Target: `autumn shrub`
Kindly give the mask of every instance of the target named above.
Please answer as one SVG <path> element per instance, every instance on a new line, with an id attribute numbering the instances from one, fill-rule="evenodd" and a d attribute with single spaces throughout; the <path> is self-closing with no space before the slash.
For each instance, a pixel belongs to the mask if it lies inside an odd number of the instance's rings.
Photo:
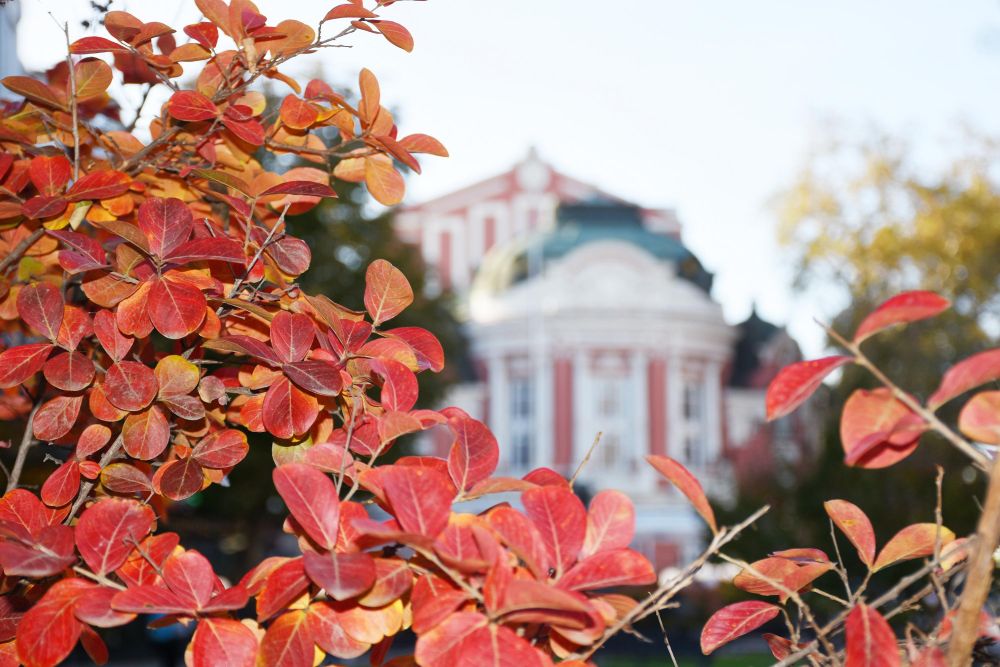
<path id="1" fill-rule="evenodd" d="M 0 414 L 18 428 L 0 512 L 0 664 L 56 665 L 80 644 L 98 664 L 109 659 L 100 631 L 136 621 L 162 627 L 181 622 L 194 630 L 186 657 L 191 665 L 304 665 L 368 655 L 372 665 L 584 664 L 613 634 L 664 608 L 700 566 L 695 563 L 638 602 L 615 591 L 622 586 L 654 587 L 657 577 L 647 559 L 629 548 L 635 523 L 632 503 L 617 491 L 602 491 L 585 508 L 567 479 L 548 469 L 535 470 L 522 479 L 495 477 L 499 446 L 485 425 L 457 408 L 415 409 L 418 372 L 440 372 L 445 361 L 437 338 L 424 328 L 385 326 L 415 298 L 404 274 L 382 259 L 368 265 L 362 312 L 301 291 L 296 280 L 310 267 L 310 247 L 287 233 L 286 220 L 335 195 L 331 178 L 360 183 L 383 205 L 399 203 L 405 186 L 399 167 L 420 171 L 415 154 L 447 155 L 443 145 L 425 134 L 400 135 L 372 71 L 360 71 L 358 96 L 338 92 L 321 80 L 299 82 L 281 69 L 288 61 L 367 33 L 409 51 L 413 41 L 406 28 L 382 17 L 391 1 L 366 7 L 359 1 L 334 6 L 314 28 L 292 18 L 271 25 L 249 0 L 197 0 L 203 21 L 175 29 L 116 10 L 103 16 L 108 36 L 67 37 L 68 55 L 41 79 L 11 75 L 1 83 L 22 99 L 0 107 Z M 248 453 L 248 431 L 273 440 L 273 485 L 289 511 L 283 528 L 297 540 L 299 556 L 266 558 L 233 584 L 221 581 L 208 559 L 169 531 L 171 506 L 223 481 Z M 380 464 L 398 437 L 432 429 L 448 429 L 454 440 L 446 457 L 406 456 Z M 660 456 L 651 462 L 690 496 L 715 531 L 714 549 L 738 532 L 718 529 L 696 481 L 674 461 Z M 479 514 L 457 512 L 455 504 L 497 493 L 514 494 L 517 506 L 501 502 Z M 123 110 L 109 94 L 113 84 L 135 89 L 140 108 Z M 275 174 L 262 166 L 272 155 L 291 155 L 308 164 Z M 393 640 L 405 631 L 416 637 L 413 655 L 388 657 Z M 261 90 L 264 81 L 286 90 L 273 105 Z M 29 468 L 43 483 L 25 483 Z"/>

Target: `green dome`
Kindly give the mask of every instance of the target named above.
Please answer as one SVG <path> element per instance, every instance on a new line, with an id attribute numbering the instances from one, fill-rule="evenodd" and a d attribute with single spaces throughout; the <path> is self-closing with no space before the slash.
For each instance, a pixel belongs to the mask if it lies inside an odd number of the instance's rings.
<path id="1" fill-rule="evenodd" d="M 693 283 L 708 293 L 711 289 L 713 276 L 703 268 L 700 262 L 676 237 L 651 231 L 643 225 L 639 207 L 612 202 L 561 204 L 556 212 L 556 225 L 554 229 L 535 233 L 491 251 L 484 260 L 476 278 L 476 286 L 496 293 L 522 281 L 537 270 L 534 264 L 560 258 L 589 243 L 612 240 L 630 243 L 660 259 L 674 263 L 680 277 Z"/>

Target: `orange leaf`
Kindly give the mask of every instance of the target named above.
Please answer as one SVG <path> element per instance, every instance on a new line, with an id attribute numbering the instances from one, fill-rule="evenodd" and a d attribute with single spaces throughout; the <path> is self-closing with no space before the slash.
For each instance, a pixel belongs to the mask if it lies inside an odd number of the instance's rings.
<path id="1" fill-rule="evenodd" d="M 768 421 L 777 419 L 790 413 L 813 394 L 825 377 L 837 368 L 852 361 L 851 357 L 843 356 L 832 356 L 819 359 L 800 362 L 787 366 L 780 371 L 768 387 L 766 398 L 766 412 Z"/>
<path id="2" fill-rule="evenodd" d="M 933 523 L 920 523 L 908 526 L 899 531 L 883 548 L 873 566 L 873 571 L 877 571 L 898 562 L 932 555 L 934 551 L 936 540 L 941 548 L 955 540 L 955 534 L 949 529 L 942 526 L 938 535 L 938 526 Z"/>
<path id="3" fill-rule="evenodd" d="M 714 512 L 711 507 L 698 480 L 682 465 L 670 457 L 659 455 L 650 455 L 645 458 L 656 470 L 672 483 L 686 496 L 700 516 L 704 519 L 714 533 L 718 531 Z"/>
<path id="4" fill-rule="evenodd" d="M 379 31 L 390 43 L 408 52 L 412 51 L 414 44 L 413 38 L 410 32 L 403 26 L 395 22 L 382 20 L 373 20 L 369 22 L 376 26 Z"/>
<path id="5" fill-rule="evenodd" d="M 380 203 L 386 206 L 392 206 L 401 202 L 405 193 L 405 183 L 403 178 L 395 168 L 391 160 L 383 155 L 378 155 L 364 159 L 365 182 L 371 195 Z"/>
<path id="6" fill-rule="evenodd" d="M 729 605 L 715 612 L 709 619 L 703 628 L 700 643 L 703 654 L 708 655 L 720 647 L 743 635 L 756 629 L 779 614 L 780 608 L 772 604 L 759 601 L 748 601 Z"/>
<path id="7" fill-rule="evenodd" d="M 917 321 L 935 316 L 950 307 L 950 302 L 936 293 L 927 291 L 911 291 L 899 294 L 887 300 L 865 318 L 857 329 L 853 340 L 857 343 L 862 341 L 874 334 L 896 325 Z"/>
<path id="8" fill-rule="evenodd" d="M 855 505 L 845 500 L 834 499 L 824 503 L 824 508 L 831 519 L 835 524 L 847 537 L 857 550 L 860 560 L 869 567 L 874 563 L 876 548 L 876 540 L 871 522 L 862 510 Z"/>
<path id="9" fill-rule="evenodd" d="M 975 395 L 964 406 L 959 417 L 959 427 L 964 434 L 973 439 L 986 444 L 1000 444 L 1000 391 L 986 391 Z"/>

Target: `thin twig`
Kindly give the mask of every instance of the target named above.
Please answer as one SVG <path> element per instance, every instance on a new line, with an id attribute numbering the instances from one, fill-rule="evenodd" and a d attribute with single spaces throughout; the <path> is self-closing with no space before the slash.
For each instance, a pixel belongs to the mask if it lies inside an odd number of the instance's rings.
<path id="1" fill-rule="evenodd" d="M 572 488 L 576 480 L 583 469 L 590 459 L 593 453 L 599 444 L 602 437 L 602 432 L 599 431 L 596 435 L 592 443 L 584 457 L 578 465 L 569 482 L 570 489 Z"/>
<path id="2" fill-rule="evenodd" d="M 88 480 L 82 484 L 77 496 L 64 522 L 67 526 L 86 501 L 96 484 L 94 481 Z M 99 465 L 102 469 L 115 459 L 123 446 L 123 438 L 120 434 L 99 461 Z"/>
<path id="3" fill-rule="evenodd" d="M 39 227 L 15 246 L 7 256 L 0 260 L 0 273 L 7 268 L 13 263 L 20 260 L 21 256 L 37 241 L 46 233 L 44 228 Z"/>
<path id="4" fill-rule="evenodd" d="M 25 463 L 28 451 L 34 443 L 33 430 L 33 421 L 37 412 L 42 404 L 40 399 L 34 405 L 28 417 L 24 432 L 21 440 L 13 467 L 8 478 L 6 492 L 8 493 L 18 487 L 19 479 Z"/>
<path id="5" fill-rule="evenodd" d="M 70 52 L 70 38 L 68 22 L 63 22 L 62 29 L 65 37 L 67 52 L 66 59 L 70 88 L 71 100 L 72 132 L 74 140 L 73 155 L 74 153 L 73 165 L 74 181 L 79 179 L 80 167 L 80 141 L 78 115 L 78 110 L 77 91 L 74 66 Z"/>
<path id="6" fill-rule="evenodd" d="M 105 586 L 119 590 L 126 590 L 125 586 L 106 577 L 92 572 L 81 566 L 74 566 L 73 571 L 85 577 L 101 584 Z"/>

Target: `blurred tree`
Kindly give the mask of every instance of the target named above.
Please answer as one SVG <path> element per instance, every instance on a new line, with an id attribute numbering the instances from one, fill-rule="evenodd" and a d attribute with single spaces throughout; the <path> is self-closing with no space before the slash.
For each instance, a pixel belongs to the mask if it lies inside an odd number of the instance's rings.
<path id="1" fill-rule="evenodd" d="M 859 142 L 831 141 L 812 155 L 791 186 L 779 196 L 780 241 L 797 256 L 797 286 L 823 299 L 842 297 L 849 304 L 831 323 L 838 332 L 850 334 L 868 312 L 889 296 L 908 289 L 931 289 L 952 299 L 954 308 L 933 321 L 882 334 L 866 342 L 863 350 L 900 385 L 923 399 L 933 391 L 942 372 L 955 361 L 990 346 L 1000 323 L 1000 189 L 997 145 L 982 137 L 969 138 L 967 155 L 936 174 L 921 168 L 903 141 L 882 135 Z M 845 400 L 857 388 L 875 386 L 869 374 L 851 367 L 831 387 L 820 455 L 813 470 L 790 492 L 769 487 L 741 491 L 740 506 L 772 504 L 773 510 L 755 536 L 743 542 L 747 553 L 808 544 L 829 544 L 829 526 L 821 503 L 828 498 L 844 498 L 861 506 L 880 530 L 880 544 L 908 523 L 933 520 L 935 463 L 963 473 L 944 479 L 944 521 L 958 532 L 973 530 L 977 507 L 973 497 L 982 491 L 982 481 L 971 467 L 962 468 L 963 457 L 938 438 L 926 435 L 915 454 L 885 471 L 874 471 L 844 466 L 839 434 L 839 416 Z M 946 405 L 941 416 L 955 418 Z"/>

